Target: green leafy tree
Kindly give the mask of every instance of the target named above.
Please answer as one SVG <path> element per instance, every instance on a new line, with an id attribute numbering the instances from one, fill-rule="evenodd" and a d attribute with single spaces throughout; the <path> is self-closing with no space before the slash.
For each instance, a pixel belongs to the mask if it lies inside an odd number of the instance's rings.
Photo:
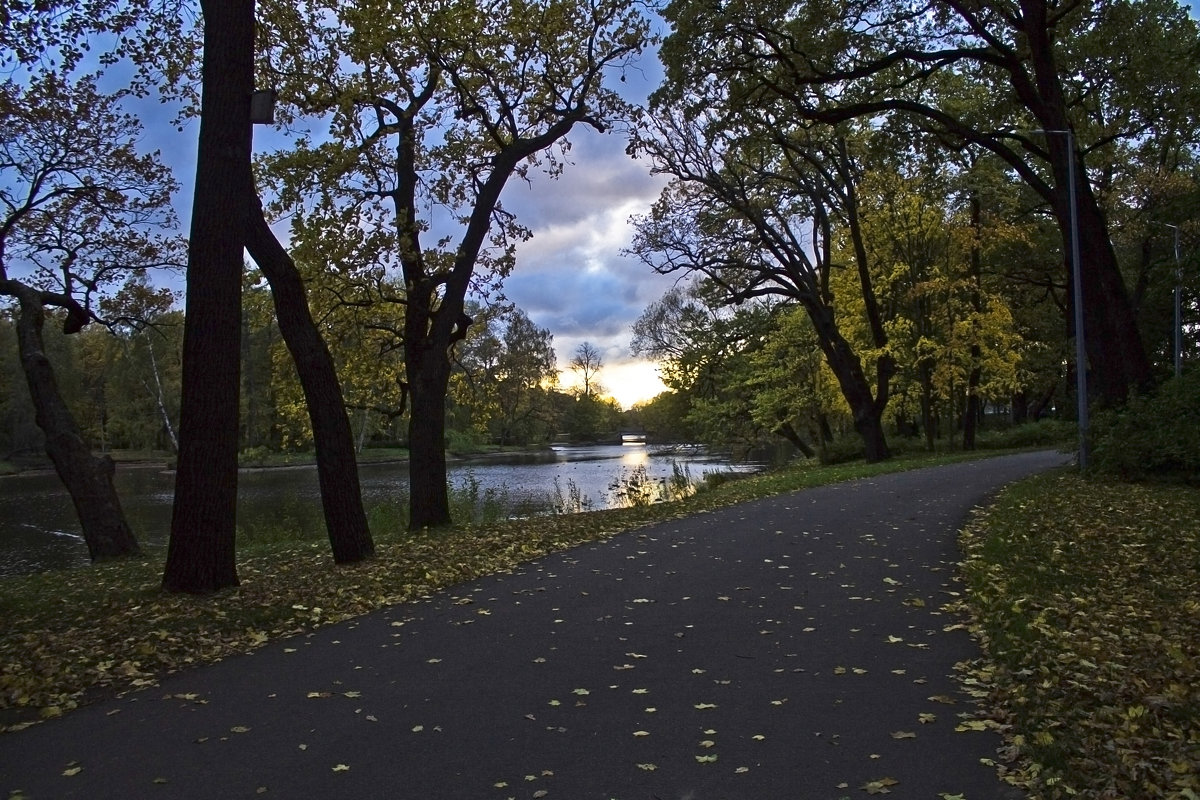
<path id="1" fill-rule="evenodd" d="M 1107 403 L 1121 403 L 1130 390 L 1149 383 L 1152 375 L 1089 166 L 1111 166 L 1117 145 L 1132 145 L 1159 131 L 1177 141 L 1195 141 L 1199 51 L 1197 25 L 1173 0 L 1131 0 L 1095 5 L 1023 0 L 1017 4 L 942 2 L 933 4 L 901 2 L 796 5 L 783 12 L 773 3 L 721 7 L 697 0 L 676 0 L 664 12 L 674 30 L 662 47 L 670 81 L 679 85 L 726 81 L 747 104 L 784 108 L 796 123 L 839 125 L 851 120 L 905 119 L 953 148 L 972 143 L 998 156 L 1053 210 L 1062 235 L 1062 252 L 1069 252 L 1072 193 L 1076 195 L 1083 271 L 1082 289 L 1090 368 L 1099 396 Z"/>
<path id="2" fill-rule="evenodd" d="M 117 429 L 113 436 L 129 447 L 157 448 L 164 438 L 168 449 L 178 451 L 177 427 L 180 372 L 179 335 L 182 330 L 182 314 L 174 308 L 176 298 L 170 289 L 152 287 L 143 276 L 128 279 L 117 293 L 101 302 L 105 322 L 112 336 L 103 338 L 108 350 L 118 349 L 119 356 L 115 360 L 111 390 L 105 397 L 105 425 Z M 102 357 L 87 359 L 91 364 L 101 361 Z"/>
<path id="3" fill-rule="evenodd" d="M 557 385 L 557 363 L 550 332 L 535 325 L 523 311 L 516 309 L 506 316 L 495 372 L 496 408 L 491 427 L 499 444 L 525 444 L 548 439 L 554 432 L 554 420 L 549 403 L 549 391 Z"/>
<path id="4" fill-rule="evenodd" d="M 699 274 L 724 293 L 724 301 L 735 305 L 760 297 L 786 298 L 803 306 L 817 335 L 817 343 L 838 382 L 870 461 L 889 458 L 882 420 L 895 364 L 886 348 L 887 338 L 873 286 L 868 256 L 862 245 L 857 186 L 861 155 L 851 151 L 871 132 L 843 130 L 828 138 L 817 138 L 768 109 L 743 105 L 732 84 L 711 80 L 694 87 L 670 80 L 656 93 L 652 106 L 655 117 L 635 148 L 651 157 L 657 169 L 674 177 L 649 214 L 638 219 L 633 251 L 659 273 Z M 855 301 L 837 300 L 830 290 L 836 236 L 848 239 L 857 282 Z M 845 335 L 843 316 L 852 310 L 864 314 L 872 336 L 873 364 L 866 364 Z"/>
<path id="5" fill-rule="evenodd" d="M 631 349 L 635 355 L 647 356 L 658 363 L 662 380 L 677 396 L 667 405 L 686 409 L 686 428 L 697 438 L 709 444 L 747 448 L 760 443 L 764 435 L 781 428 L 777 418 L 765 425 L 753 414 L 753 393 L 747 386 L 756 378 L 751 354 L 762 348 L 771 326 L 772 307 L 760 300 L 743 304 L 734 311 L 724 304 L 722 288 L 703 281 L 686 286 L 676 286 L 647 308 L 635 324 Z"/>
<path id="6" fill-rule="evenodd" d="M 17 302 L 16 325 L 21 364 L 50 459 L 71 496 L 93 560 L 135 554 L 139 551 L 112 484 L 112 460 L 92 454 L 80 427 L 62 395 L 42 332 L 48 308 L 65 311 L 64 332 L 72 335 L 96 318 L 95 303 L 122 276 L 170 262 L 173 243 L 155 232 L 173 221 L 169 203 L 174 183 L 155 155 L 140 155 L 135 146 L 139 125 L 119 108 L 124 92 L 101 93 L 96 75 L 68 76 L 53 70 L 36 69 L 23 84 L 10 80 L 0 85 L 0 230 L 0 294 Z"/>
<path id="7" fill-rule="evenodd" d="M 279 89 L 288 119 L 308 114 L 329 121 L 329 136 L 321 145 L 305 138 L 266 165 L 276 181 L 278 209 L 293 215 L 293 241 L 315 255 L 332 239 L 352 240 L 355 246 L 335 245 L 336 253 L 353 254 L 351 261 L 325 261 L 334 269 L 364 272 L 398 270 L 403 276 L 403 337 L 409 416 L 411 527 L 417 529 L 450 522 L 444 448 L 451 347 L 464 339 L 473 320 L 464 312 L 468 291 L 499 280 L 513 265 L 512 241 L 528 235 L 500 205 L 500 195 L 511 176 L 524 177 L 539 166 L 555 176 L 564 168 L 561 149 L 577 123 L 603 131 L 625 112 L 625 104 L 603 82 L 644 46 L 648 27 L 635 8 L 608 0 L 545 0 L 538 2 L 448 3 L 427 7 L 394 7 L 389 2 L 272 4 L 264 17 L 270 22 L 264 70 Z M 426 242 L 429 235 L 443 236 L 434 247 Z M 427 212 L 437 208 L 447 215 L 439 219 Z"/>

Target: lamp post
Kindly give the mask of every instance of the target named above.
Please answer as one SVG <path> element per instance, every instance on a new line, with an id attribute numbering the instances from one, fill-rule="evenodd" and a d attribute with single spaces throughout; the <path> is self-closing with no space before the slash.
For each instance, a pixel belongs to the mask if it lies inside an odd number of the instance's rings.
<path id="1" fill-rule="evenodd" d="M 1182 340 L 1182 318 L 1181 311 L 1182 275 L 1180 257 L 1180 229 L 1178 225 L 1163 223 L 1161 224 L 1174 230 L 1174 256 L 1176 268 L 1176 283 L 1174 291 L 1174 375 L 1178 378 L 1181 374 L 1183 345 Z"/>
<path id="2" fill-rule="evenodd" d="M 1034 132 L 1065 135 L 1068 153 L 1068 197 L 1070 216 L 1071 252 L 1073 287 L 1074 321 L 1076 340 L 1076 362 L 1077 406 L 1079 441 L 1079 467 L 1082 472 L 1087 469 L 1089 449 L 1088 443 L 1089 425 L 1086 367 L 1087 363 L 1084 327 L 1083 300 L 1075 170 L 1075 143 L 1073 130 L 1068 129 L 1058 130 L 1042 130 Z"/>

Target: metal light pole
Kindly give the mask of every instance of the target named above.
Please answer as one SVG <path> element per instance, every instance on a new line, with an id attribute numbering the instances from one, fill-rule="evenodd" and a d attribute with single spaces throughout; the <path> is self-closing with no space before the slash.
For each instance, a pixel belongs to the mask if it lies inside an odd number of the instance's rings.
<path id="1" fill-rule="evenodd" d="M 1180 229 L 1177 225 L 1162 223 L 1167 227 L 1172 228 L 1174 235 L 1174 254 L 1176 269 L 1176 284 L 1174 292 L 1174 373 L 1177 378 L 1181 375 L 1183 345 L 1182 340 L 1182 318 L 1181 311 L 1182 275 L 1180 257 Z"/>
<path id="2" fill-rule="evenodd" d="M 1065 136 L 1068 150 L 1068 199 L 1070 208 L 1071 250 L 1077 371 L 1077 407 L 1079 442 L 1079 465 L 1081 472 L 1087 469 L 1089 450 L 1089 419 L 1087 385 L 1087 360 L 1084 327 L 1083 300 L 1075 170 L 1075 144 L 1073 130 L 1040 130 L 1045 134 L 1059 134 Z"/>

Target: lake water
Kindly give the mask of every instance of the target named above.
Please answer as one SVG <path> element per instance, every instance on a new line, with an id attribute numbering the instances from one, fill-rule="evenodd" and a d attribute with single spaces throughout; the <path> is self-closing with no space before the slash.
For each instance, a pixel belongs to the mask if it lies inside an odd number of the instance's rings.
<path id="1" fill-rule="evenodd" d="M 460 494 L 474 487 L 478 494 L 504 506 L 506 513 L 517 515 L 548 512 L 554 505 L 575 495 L 587 501 L 591 510 L 622 504 L 613 486 L 642 468 L 651 480 L 668 480 L 679 470 L 698 483 L 708 471 L 752 471 L 761 464 L 733 463 L 694 447 L 668 451 L 640 444 L 604 446 L 556 447 L 543 452 L 451 463 L 450 483 Z M 82 566 L 90 562 L 69 497 L 55 474 L 47 471 L 0 477 L 0 576 Z M 308 537 L 324 535 L 316 469 L 312 466 L 247 470 L 239 474 L 238 534 L 253 537 L 258 529 L 294 531 Z M 125 513 L 143 548 L 152 551 L 165 546 L 171 518 L 174 474 L 155 465 L 118 465 L 115 480 Z M 359 472 L 366 509 L 403 502 L 407 493 L 407 463 L 361 464 Z"/>

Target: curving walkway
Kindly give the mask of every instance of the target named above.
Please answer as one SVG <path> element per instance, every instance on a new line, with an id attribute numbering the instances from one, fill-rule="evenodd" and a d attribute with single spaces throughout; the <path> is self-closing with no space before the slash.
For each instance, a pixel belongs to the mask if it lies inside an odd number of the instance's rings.
<path id="1" fill-rule="evenodd" d="M 978 655 L 971 638 L 940 607 L 955 595 L 956 534 L 968 513 L 1007 482 L 1066 463 L 1063 454 L 1043 451 L 896 474 L 794 493 L 654 526 L 527 564 L 519 571 L 462 585 L 417 604 L 400 606 L 167 679 L 158 687 L 88 707 L 25 731 L 0 736 L 0 797 L 61 798 L 309 798 L 626 800 L 859 798 L 886 788 L 892 798 L 1019 798 L 979 761 L 992 756 L 1000 741 L 994 733 L 954 731 L 970 702 L 953 681 L 954 663 Z"/>

